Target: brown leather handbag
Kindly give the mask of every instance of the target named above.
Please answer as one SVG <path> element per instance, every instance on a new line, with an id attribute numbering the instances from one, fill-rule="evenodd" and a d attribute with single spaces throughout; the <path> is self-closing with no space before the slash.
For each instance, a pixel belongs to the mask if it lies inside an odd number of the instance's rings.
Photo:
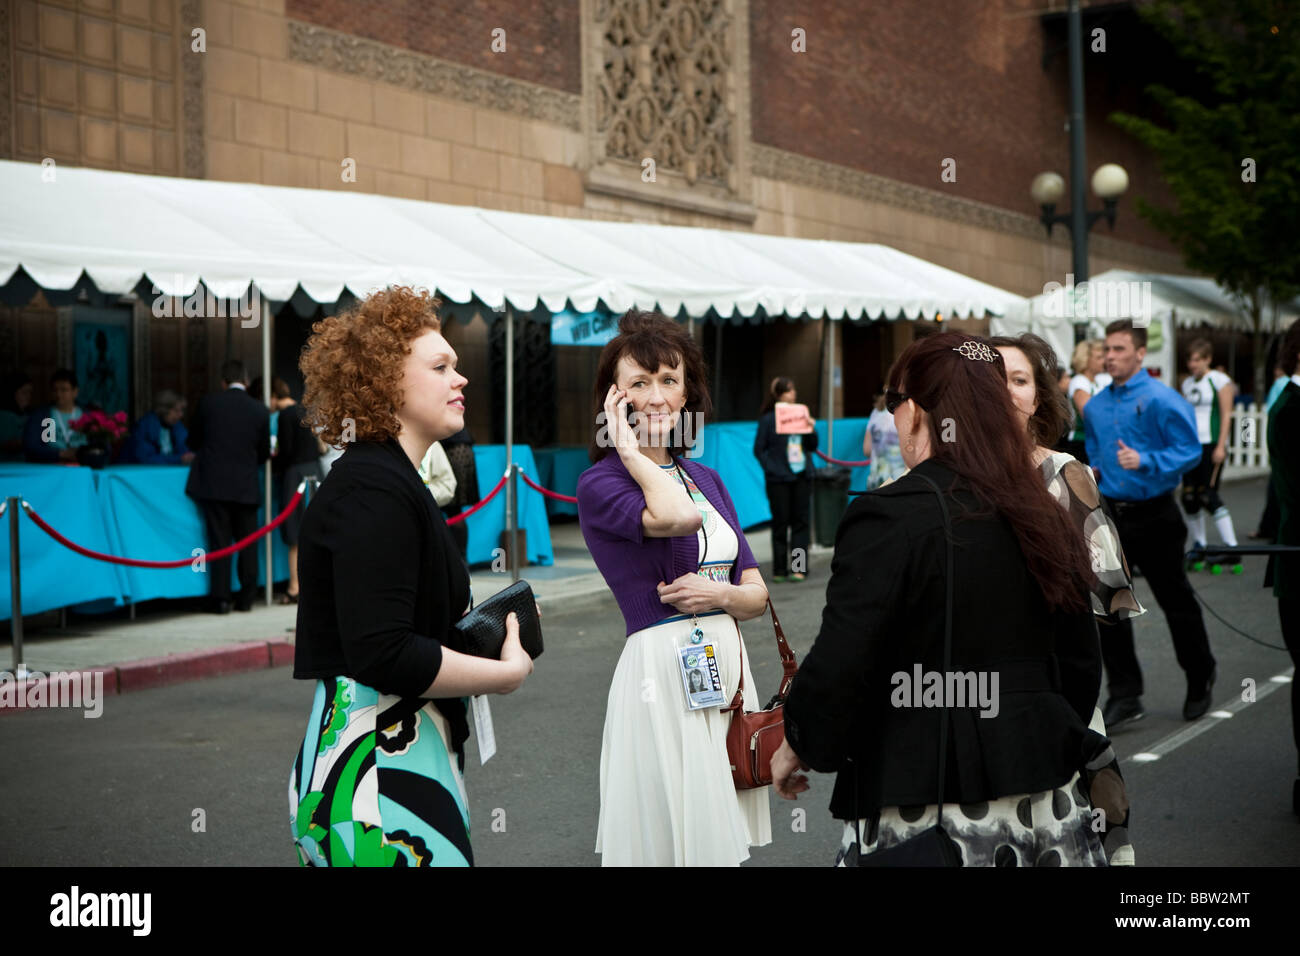
<path id="1" fill-rule="evenodd" d="M 741 668 L 737 691 L 730 705 L 721 710 L 733 712 L 727 735 L 727 748 L 735 788 L 742 791 L 772 784 L 771 760 L 784 739 L 784 704 L 797 669 L 796 659 L 786 640 L 781 625 L 769 598 L 767 608 L 771 615 L 784 673 L 778 692 L 761 711 L 745 713 L 743 707 L 744 673 L 744 646 L 741 642 Z"/>

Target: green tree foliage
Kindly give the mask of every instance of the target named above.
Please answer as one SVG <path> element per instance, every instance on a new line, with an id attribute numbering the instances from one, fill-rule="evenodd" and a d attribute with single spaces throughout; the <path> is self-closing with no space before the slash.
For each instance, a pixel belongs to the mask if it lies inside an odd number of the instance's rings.
<path id="1" fill-rule="evenodd" d="M 1195 93 L 1156 83 L 1146 90 L 1161 110 L 1164 123 L 1126 113 L 1112 113 L 1111 120 L 1155 152 L 1175 201 L 1173 209 L 1138 198 L 1137 211 L 1180 248 L 1189 269 L 1212 276 L 1232 292 L 1252 321 L 1255 334 L 1255 392 L 1262 397 L 1268 341 L 1263 323 L 1269 303 L 1285 302 L 1300 292 L 1300 3 L 1295 0 L 1153 0 L 1138 7 L 1142 18 L 1169 41 L 1194 78 Z"/>

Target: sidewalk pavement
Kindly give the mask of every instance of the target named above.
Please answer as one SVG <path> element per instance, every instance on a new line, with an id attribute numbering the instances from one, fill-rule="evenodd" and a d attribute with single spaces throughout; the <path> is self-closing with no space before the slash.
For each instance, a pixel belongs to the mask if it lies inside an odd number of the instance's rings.
<path id="1" fill-rule="evenodd" d="M 115 694 L 223 674 L 292 664 L 297 605 L 266 605 L 261 598 L 250 612 L 216 615 L 195 610 L 199 600 L 152 601 L 137 608 L 136 620 L 127 619 L 125 609 L 110 615 L 70 615 L 66 628 L 58 627 L 56 612 L 25 620 L 23 665 L 32 673 L 103 671 L 105 694 Z M 575 520 L 551 523 L 554 564 L 522 567 L 519 575 L 530 583 L 544 615 L 550 611 L 567 613 L 614 602 L 587 549 Z M 496 572 L 485 568 L 471 572 L 472 593 L 476 604 L 512 583 L 508 569 Z M 771 539 L 766 524 L 746 533 L 748 542 L 765 573 L 770 569 Z M 7 638 L 0 642 L 0 668 L 12 668 L 12 642 Z M 810 557 L 831 554 L 831 549 L 813 544 Z M 0 714 L 11 712 L 0 706 Z"/>

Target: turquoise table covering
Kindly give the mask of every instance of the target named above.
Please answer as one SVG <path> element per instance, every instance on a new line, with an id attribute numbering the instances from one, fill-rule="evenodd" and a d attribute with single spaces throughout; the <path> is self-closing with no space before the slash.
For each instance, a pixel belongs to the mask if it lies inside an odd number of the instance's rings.
<path id="1" fill-rule="evenodd" d="M 758 421 L 709 423 L 701 429 L 694 459 L 717 470 L 733 501 L 742 529 L 770 521 L 771 517 L 762 469 L 753 453 Z M 820 449 L 835 458 L 845 461 L 863 461 L 862 448 L 867 418 L 852 418 L 835 420 L 835 450 L 827 452 L 826 423 L 820 420 L 816 423 Z M 865 490 L 869 468 L 861 466 L 851 469 L 850 491 Z M 825 467 L 828 463 L 814 454 L 811 464 L 815 468 Z"/>
<path id="2" fill-rule="evenodd" d="M 97 471 L 80 467 L 0 463 L 0 496 L 23 495 L 51 524 L 72 540 L 98 551 L 148 560 L 188 558 L 194 548 L 206 546 L 200 509 L 183 491 L 189 468 L 177 466 L 120 465 Z M 119 566 L 82 557 L 56 543 L 24 516 L 19 520 L 24 613 L 35 613 L 67 606 L 86 611 L 102 610 L 151 599 L 202 596 L 208 592 L 206 577 L 187 566 L 177 569 L 148 569 Z M 762 471 L 752 452 L 756 421 L 710 423 L 700 433 L 696 459 L 718 471 L 731 496 L 743 529 L 771 520 Z M 567 494 L 575 493 L 578 476 L 589 466 L 585 449 L 574 447 L 540 449 L 536 455 L 528 445 L 515 445 L 515 458 L 540 485 Z M 551 565 L 554 559 L 547 514 L 576 514 L 576 506 L 545 498 L 520 481 L 519 486 L 520 526 L 527 531 L 527 563 Z M 468 520 L 468 559 L 473 566 L 492 563 L 504 528 L 505 490 Z M 505 470 L 505 445 L 476 445 L 475 450 L 480 495 L 486 495 Z M 866 419 L 845 419 L 836 421 L 834 458 L 859 461 Z M 0 621 L 11 617 L 6 517 L 0 524 L 6 536 L 0 547 Z M 287 580 L 287 551 L 278 531 L 272 532 L 274 579 Z M 869 468 L 853 467 L 850 490 L 864 490 Z M 258 543 L 259 585 L 264 587 L 263 544 Z M 825 422 L 816 424 L 825 448 Z M 259 508 L 259 526 L 268 520 Z M 276 497 L 275 513 L 283 506 Z M 817 468 L 826 463 L 814 457 Z"/>
<path id="3" fill-rule="evenodd" d="M 111 553 L 147 560 L 172 560 L 191 557 L 194 548 L 206 547 L 204 524 L 198 505 L 183 493 L 189 470 L 187 466 L 133 465 L 107 468 L 97 473 L 99 497 L 114 544 Z M 188 566 L 171 570 L 118 566 L 124 579 L 123 596 L 134 603 L 157 598 L 202 597 L 209 593 L 206 572 L 199 572 Z M 287 548 L 278 529 L 272 532 L 274 581 L 288 580 Z M 265 587 L 265 538 L 250 546 L 257 551 L 259 568 L 258 587 Z M 235 555 L 231 559 L 232 593 L 239 589 Z M 267 522 L 263 507 L 259 506 L 257 521 L 259 528 Z M 273 503 L 275 515 L 284 507 L 276 492 Z"/>
<path id="4" fill-rule="evenodd" d="M 0 494 L 21 494 L 49 524 L 73 542 L 103 553 L 146 560 L 171 560 L 193 557 L 193 549 L 207 547 L 202 517 L 197 504 L 183 493 L 190 468 L 183 466 L 122 465 L 98 470 L 70 466 L 11 464 L 0 466 Z M 83 557 L 57 543 L 24 515 L 20 525 L 20 555 L 24 615 L 65 607 L 85 613 L 102 613 L 124 605 L 157 598 L 201 597 L 210 592 L 206 572 L 197 572 L 189 565 L 173 569 L 136 568 Z M 0 566 L 3 576 L 0 620 L 12 616 L 6 524 Z M 274 581 L 288 579 L 287 550 L 277 530 L 272 532 Z M 265 585 L 264 541 L 254 543 L 259 562 L 259 588 Z M 234 557 L 231 562 L 232 591 L 239 590 Z M 259 506 L 258 526 L 268 520 Z"/>
<path id="5" fill-rule="evenodd" d="M 539 474 L 529 474 L 532 479 L 547 489 L 571 496 L 576 495 L 577 479 L 591 464 L 586 447 L 575 446 L 556 446 L 532 449 Z M 577 504 L 546 497 L 546 507 L 548 515 L 577 515 Z"/>
<path id="6" fill-rule="evenodd" d="M 22 513 L 19 518 L 21 589 L 24 614 L 35 614 L 69 605 L 91 602 L 106 602 L 108 607 L 121 605 L 122 583 L 114 566 L 76 554 L 55 541 Z M 71 540 L 96 551 L 111 552 L 112 546 L 99 502 L 93 471 L 82 466 L 0 464 L 0 497 L 19 496 L 27 500 L 40 516 Z M 10 517 L 7 511 L 0 523 L 4 533 L 0 543 L 0 620 L 12 618 L 9 535 Z"/>
<path id="7" fill-rule="evenodd" d="M 842 461 L 864 461 L 862 447 L 868 420 L 867 418 L 836 419 L 834 424 L 835 438 L 835 451 L 829 451 L 826 447 L 826 429 L 825 422 L 819 421 L 816 425 L 820 441 L 819 448 L 831 456 Z M 849 491 L 865 491 L 870 471 L 869 466 L 858 466 L 851 469 Z M 814 456 L 818 467 L 824 467 L 830 464 L 818 456 Z"/>
<path id="8" fill-rule="evenodd" d="M 470 565 L 491 563 L 497 555 L 493 551 L 501 546 L 501 534 L 505 528 L 505 509 L 506 491 L 505 487 L 483 508 L 465 520 L 468 528 L 467 559 Z M 521 479 L 517 481 L 519 500 L 519 527 L 527 532 L 527 564 L 553 565 L 553 552 L 544 496 L 530 488 Z M 486 496 L 506 471 L 506 450 L 504 445 L 476 445 L 474 449 L 480 497 Z M 536 482 L 538 471 L 530 446 L 515 444 L 514 458 Z"/>

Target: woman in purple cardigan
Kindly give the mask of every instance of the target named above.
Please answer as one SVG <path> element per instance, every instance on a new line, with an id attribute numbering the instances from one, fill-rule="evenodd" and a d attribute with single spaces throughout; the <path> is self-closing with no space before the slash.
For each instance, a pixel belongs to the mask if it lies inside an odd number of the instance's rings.
<path id="1" fill-rule="evenodd" d="M 748 847 L 770 843 L 769 788 L 736 792 L 725 745 L 730 716 L 703 695 L 689 694 L 691 670 L 717 671 L 721 704 L 729 703 L 743 666 L 746 711 L 761 708 L 737 621 L 759 617 L 765 610 L 768 592 L 737 520 L 732 500 L 714 470 L 683 458 L 686 438 L 711 410 L 702 351 L 682 327 L 664 316 L 633 312 L 620 319 L 619 334 L 602 350 L 595 385 L 596 432 L 590 453 L 595 464 L 580 477 L 576 491 L 583 536 L 625 619 L 627 639 L 609 691 L 601 757 L 601 807 L 596 847 L 604 865 L 737 865 L 749 857 Z"/>

